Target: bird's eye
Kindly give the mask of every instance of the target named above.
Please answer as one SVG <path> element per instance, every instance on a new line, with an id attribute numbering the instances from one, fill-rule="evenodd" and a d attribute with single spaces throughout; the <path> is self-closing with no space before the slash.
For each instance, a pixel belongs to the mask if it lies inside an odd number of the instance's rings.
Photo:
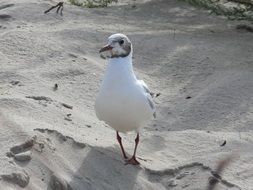
<path id="1" fill-rule="evenodd" d="M 121 46 L 124 42 L 124 40 L 120 40 L 119 43 Z"/>

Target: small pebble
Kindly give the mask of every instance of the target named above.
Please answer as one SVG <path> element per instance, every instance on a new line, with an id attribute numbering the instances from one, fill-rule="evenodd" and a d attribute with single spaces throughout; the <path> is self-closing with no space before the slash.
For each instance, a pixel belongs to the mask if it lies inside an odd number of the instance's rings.
<path id="1" fill-rule="evenodd" d="M 16 85 L 20 83 L 20 81 L 11 81 L 12 86 L 13 85 Z"/>
<path id="2" fill-rule="evenodd" d="M 58 88 L 58 86 L 57 82 L 54 86 L 54 90 L 55 92 Z"/>
<path id="3" fill-rule="evenodd" d="M 155 97 L 159 97 L 161 94 L 162 93 L 157 93 Z"/>
<path id="4" fill-rule="evenodd" d="M 226 140 L 224 140 L 224 142 L 219 146 L 225 146 L 226 144 Z"/>
<path id="5" fill-rule="evenodd" d="M 32 159 L 31 154 L 31 152 L 29 151 L 25 152 L 24 152 L 17 154 L 14 155 L 14 159 L 18 161 L 23 162 L 28 161 Z"/>
<path id="6" fill-rule="evenodd" d="M 73 120 L 67 117 L 63 118 L 68 121 L 72 121 Z"/>
<path id="7" fill-rule="evenodd" d="M 63 107 L 64 106 L 65 108 L 72 109 L 73 109 L 73 106 L 69 105 L 65 103 L 61 103 Z"/>

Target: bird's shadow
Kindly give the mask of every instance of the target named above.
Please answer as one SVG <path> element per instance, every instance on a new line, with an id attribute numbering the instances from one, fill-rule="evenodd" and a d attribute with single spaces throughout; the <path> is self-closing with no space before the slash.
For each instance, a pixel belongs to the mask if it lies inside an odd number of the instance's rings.
<path id="1" fill-rule="evenodd" d="M 134 185 L 136 184 L 137 176 L 141 169 L 139 166 L 125 165 L 124 160 L 119 153 L 115 151 L 115 148 L 111 147 L 102 148 L 100 147 L 92 147 L 87 154 L 80 167 L 74 174 L 69 184 L 73 189 L 77 190 L 90 189 L 88 190 L 107 189 L 113 190 L 120 189 L 134 189 Z"/>

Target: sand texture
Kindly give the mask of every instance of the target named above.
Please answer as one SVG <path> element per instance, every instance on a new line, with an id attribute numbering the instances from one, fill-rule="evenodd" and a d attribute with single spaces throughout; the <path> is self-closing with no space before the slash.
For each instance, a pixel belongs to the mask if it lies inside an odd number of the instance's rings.
<path id="1" fill-rule="evenodd" d="M 152 0 L 137 4 L 124 1 L 122 5 L 104 8 L 88 9 L 65 4 L 62 16 L 54 11 L 44 14 L 44 12 L 58 1 L 44 0 L 0 0 L 0 148 L 0 190 L 136 190 L 206 190 L 210 180 L 216 176 L 218 190 L 253 190 L 253 184 L 253 58 L 253 33 L 236 29 L 237 24 L 249 24 L 241 21 L 230 21 L 225 18 L 212 15 L 207 11 L 195 8 L 186 3 L 174 0 Z M 132 41 L 134 49 L 134 66 L 137 77 L 145 81 L 154 93 L 161 93 L 155 100 L 158 116 L 140 131 L 140 145 L 137 153 L 141 166 L 125 165 L 116 138 L 115 131 L 97 119 L 94 110 L 94 102 L 107 62 L 99 56 L 98 51 L 105 44 L 107 36 L 118 32 L 125 33 Z M 121 134 L 129 156 L 133 153 L 135 133 Z M 219 178 L 215 173 L 224 160 L 229 160 Z"/>

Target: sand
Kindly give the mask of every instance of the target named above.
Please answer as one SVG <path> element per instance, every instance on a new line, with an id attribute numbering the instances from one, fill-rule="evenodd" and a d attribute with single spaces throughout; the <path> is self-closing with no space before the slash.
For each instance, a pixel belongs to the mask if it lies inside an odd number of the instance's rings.
<path id="1" fill-rule="evenodd" d="M 131 190 L 167 189 L 180 190 L 206 190 L 211 176 L 215 175 L 216 168 L 224 159 L 233 158 L 224 169 L 216 189 L 253 190 L 253 135 L 252 131 L 253 113 L 253 68 L 252 64 L 253 53 L 252 33 L 235 29 L 238 24 L 248 23 L 244 21 L 230 21 L 225 18 L 212 15 L 207 11 L 198 9 L 179 1 L 173 0 L 169 1 L 163 0 L 145 1 L 139 4 L 128 4 L 96 9 L 82 8 L 65 4 L 62 17 L 53 11 L 45 15 L 43 12 L 58 2 L 43 0 L 1 0 L 0 5 L 0 124 L 0 169 L 0 190 L 7 190 L 82 190 L 86 189 L 93 190 Z M 155 99 L 157 110 L 157 117 L 141 130 L 141 142 L 137 153 L 141 166 L 125 165 L 113 130 L 97 119 L 94 110 L 94 102 L 106 65 L 106 60 L 99 58 L 98 49 L 106 43 L 106 39 L 111 33 L 124 32 L 132 41 L 134 49 L 134 66 L 137 76 L 145 81 L 153 92 L 162 94 Z M 130 156 L 133 152 L 135 133 L 121 134 L 127 151 Z"/>

